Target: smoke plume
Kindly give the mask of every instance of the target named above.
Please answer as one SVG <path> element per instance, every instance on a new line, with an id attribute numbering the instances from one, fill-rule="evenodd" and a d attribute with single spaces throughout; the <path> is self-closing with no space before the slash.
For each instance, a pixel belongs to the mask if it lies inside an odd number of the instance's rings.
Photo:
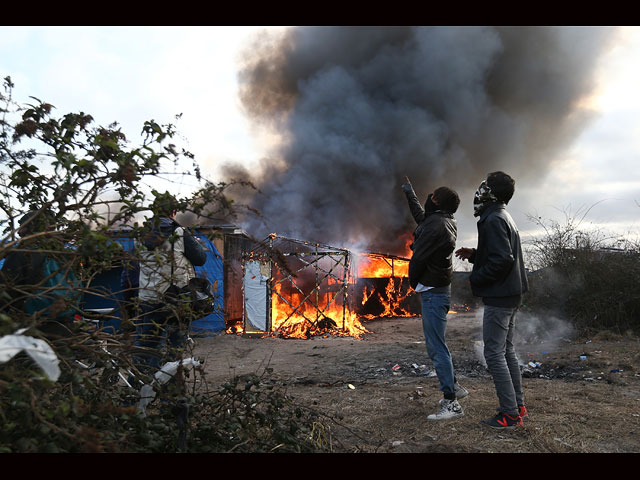
<path id="1" fill-rule="evenodd" d="M 279 147 L 252 173 L 230 164 L 228 171 L 252 181 L 260 191 L 251 201 L 264 217 L 260 222 L 247 219 L 246 229 L 259 236 L 270 232 L 341 246 L 355 245 L 375 251 L 400 252 L 404 246 L 399 237 L 415 228 L 400 187 L 407 175 L 420 195 L 445 184 L 460 191 L 474 190 L 490 171 L 505 170 L 521 184 L 542 177 L 559 153 L 585 128 L 591 113 L 579 103 L 593 91 L 595 63 L 615 30 L 610 28 L 536 27 L 299 27 L 278 34 L 262 33 L 244 53 L 240 77 L 240 100 L 253 124 L 281 136 Z"/>

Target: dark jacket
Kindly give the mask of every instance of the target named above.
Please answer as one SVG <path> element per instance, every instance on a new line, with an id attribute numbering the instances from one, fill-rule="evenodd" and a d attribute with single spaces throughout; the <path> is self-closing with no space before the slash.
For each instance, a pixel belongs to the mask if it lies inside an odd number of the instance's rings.
<path id="1" fill-rule="evenodd" d="M 176 228 L 181 226 L 172 219 L 167 217 L 161 217 L 158 226 L 151 229 L 151 231 L 144 237 L 143 242 L 145 246 L 148 250 L 152 251 L 170 237 Z M 185 256 L 193 266 L 202 266 L 206 261 L 206 252 L 187 228 L 183 228 L 184 232 L 184 252 Z"/>
<path id="2" fill-rule="evenodd" d="M 528 282 L 526 276 L 519 233 L 511 215 L 506 211 L 504 203 L 492 203 L 486 207 L 481 214 L 477 224 L 478 234 L 478 243 L 477 247 L 469 260 L 473 265 L 470 281 L 473 294 L 479 297 L 514 297 L 524 294 L 528 289 Z"/>
<path id="3" fill-rule="evenodd" d="M 452 214 L 437 210 L 430 212 L 424 210 L 418 200 L 413 189 L 406 184 L 402 187 L 408 201 L 411 212 L 418 225 L 414 233 L 414 242 L 411 248 L 413 252 L 409 265 L 409 280 L 411 287 L 415 289 L 419 283 L 431 287 L 445 287 L 450 285 L 453 272 L 452 255 L 457 239 L 457 226 Z"/>

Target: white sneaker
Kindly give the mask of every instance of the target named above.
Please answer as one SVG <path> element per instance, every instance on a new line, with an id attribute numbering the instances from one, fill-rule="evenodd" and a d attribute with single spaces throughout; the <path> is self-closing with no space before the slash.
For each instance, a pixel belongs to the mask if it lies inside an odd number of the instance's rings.
<path id="1" fill-rule="evenodd" d="M 432 421 L 439 420 L 445 420 L 459 417 L 464 415 L 463 410 L 457 400 L 441 399 L 439 403 L 440 409 L 435 413 L 428 416 L 427 419 Z"/>
<path id="2" fill-rule="evenodd" d="M 467 396 L 469 393 L 466 389 L 457 383 L 455 383 L 455 391 L 456 399 L 459 400 Z"/>

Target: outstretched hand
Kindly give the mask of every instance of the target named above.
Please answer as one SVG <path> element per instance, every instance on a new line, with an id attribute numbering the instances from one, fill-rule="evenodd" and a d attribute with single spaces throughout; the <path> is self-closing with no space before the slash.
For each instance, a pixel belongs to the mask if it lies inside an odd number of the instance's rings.
<path id="1" fill-rule="evenodd" d="M 459 258 L 463 260 L 469 260 L 473 253 L 473 249 L 464 247 L 459 249 L 455 252 L 455 255 Z"/>

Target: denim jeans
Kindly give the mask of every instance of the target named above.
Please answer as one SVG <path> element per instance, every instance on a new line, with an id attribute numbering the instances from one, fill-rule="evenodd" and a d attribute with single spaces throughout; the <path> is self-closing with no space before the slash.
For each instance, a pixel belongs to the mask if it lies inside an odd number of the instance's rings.
<path id="1" fill-rule="evenodd" d="M 141 348 L 133 358 L 135 364 L 141 365 L 145 365 L 155 370 L 160 367 L 160 361 L 163 355 L 166 344 L 171 348 L 178 348 L 184 345 L 186 334 L 177 324 L 172 324 L 169 320 L 172 313 L 160 304 L 153 304 L 143 303 L 140 307 L 140 317 L 135 320 L 136 330 L 136 337 L 135 347 Z M 174 360 L 170 351 L 167 360 L 171 361 Z"/>
<path id="2" fill-rule="evenodd" d="M 454 370 L 450 352 L 446 344 L 445 337 L 447 315 L 450 307 L 450 293 L 434 293 L 430 290 L 420 293 L 422 305 L 422 321 L 427 351 L 432 361 L 440 383 L 440 388 L 445 398 L 451 399 L 455 399 L 455 384 Z"/>
<path id="3" fill-rule="evenodd" d="M 520 367 L 513 342 L 515 327 L 515 319 L 518 308 L 504 308 L 485 305 L 484 309 L 483 324 L 484 355 L 490 375 L 492 375 L 499 403 L 499 412 L 514 416 L 518 415 L 518 405 L 524 405 Z"/>

